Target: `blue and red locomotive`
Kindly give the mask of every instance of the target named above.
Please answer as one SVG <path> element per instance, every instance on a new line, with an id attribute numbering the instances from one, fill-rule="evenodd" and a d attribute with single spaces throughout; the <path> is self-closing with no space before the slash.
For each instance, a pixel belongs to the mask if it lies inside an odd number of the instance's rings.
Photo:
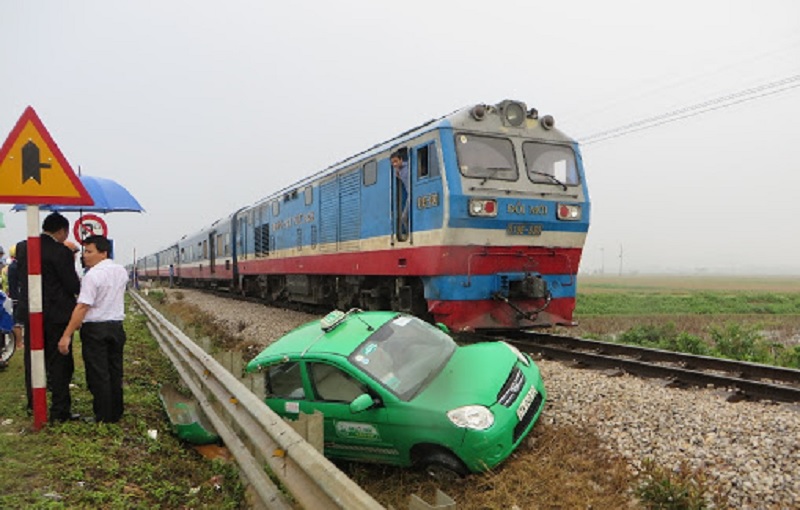
<path id="1" fill-rule="evenodd" d="M 553 119 L 518 101 L 507 100 L 495 105 L 478 104 L 426 123 L 304 179 L 249 206 L 244 207 L 195 234 L 183 237 L 169 248 L 136 261 L 140 277 L 167 279 L 171 270 L 177 284 L 225 288 L 276 303 L 293 302 L 323 305 L 330 308 L 392 309 L 426 317 L 457 330 L 524 328 L 573 323 L 577 274 L 590 219 L 590 203 L 582 159 L 577 143 L 555 128 Z"/>

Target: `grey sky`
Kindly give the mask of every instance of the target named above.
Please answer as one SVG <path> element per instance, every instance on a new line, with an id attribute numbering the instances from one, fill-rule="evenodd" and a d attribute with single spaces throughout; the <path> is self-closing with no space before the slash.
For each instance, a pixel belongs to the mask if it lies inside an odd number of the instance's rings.
<path id="1" fill-rule="evenodd" d="M 105 216 L 121 263 L 160 248 L 281 187 L 429 119 L 475 103 L 519 99 L 555 117 L 558 127 L 577 138 L 800 74 L 800 3 L 794 0 L 641 2 L 637 1 L 403 1 L 272 2 L 256 1 L 25 1 L 0 3 L 0 137 L 3 141 L 27 105 L 32 105 L 74 169 L 117 180 L 134 193 L 148 213 L 118 213 Z M 798 88 L 669 124 L 584 146 L 583 151 L 594 212 L 581 270 L 617 273 L 623 249 L 623 271 L 707 271 L 800 273 L 800 239 L 790 226 L 800 215 L 800 165 L 793 150 L 800 134 L 800 92 Z M 0 231 L 3 247 L 25 236 L 25 216 L 2 205 L 7 228 Z"/>

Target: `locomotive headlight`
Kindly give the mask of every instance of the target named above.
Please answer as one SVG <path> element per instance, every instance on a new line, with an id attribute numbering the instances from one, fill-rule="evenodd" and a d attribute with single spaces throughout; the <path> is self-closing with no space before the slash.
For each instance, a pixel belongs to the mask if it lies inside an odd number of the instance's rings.
<path id="1" fill-rule="evenodd" d="M 515 127 L 519 127 L 524 124 L 527 114 L 527 109 L 525 104 L 517 101 L 506 100 L 499 104 L 504 124 Z"/>
<path id="2" fill-rule="evenodd" d="M 557 216 L 559 220 L 575 221 L 580 220 L 582 215 L 581 212 L 581 205 L 562 204 L 558 204 L 557 209 Z"/>
<path id="3" fill-rule="evenodd" d="M 495 200 L 491 199 L 470 199 L 468 208 L 470 216 L 487 217 L 497 217 L 497 205 Z"/>

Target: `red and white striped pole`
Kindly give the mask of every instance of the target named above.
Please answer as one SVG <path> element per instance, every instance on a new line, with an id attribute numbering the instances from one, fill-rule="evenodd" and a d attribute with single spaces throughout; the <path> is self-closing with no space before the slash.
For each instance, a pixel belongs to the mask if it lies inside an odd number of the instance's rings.
<path id="1" fill-rule="evenodd" d="M 26 368 L 31 372 L 34 423 L 32 428 L 36 431 L 40 430 L 47 420 L 47 403 L 44 347 L 41 264 L 41 245 L 39 231 L 39 205 L 29 205 L 27 207 L 27 248 L 29 319 L 31 356 L 30 360 L 31 366 Z"/>

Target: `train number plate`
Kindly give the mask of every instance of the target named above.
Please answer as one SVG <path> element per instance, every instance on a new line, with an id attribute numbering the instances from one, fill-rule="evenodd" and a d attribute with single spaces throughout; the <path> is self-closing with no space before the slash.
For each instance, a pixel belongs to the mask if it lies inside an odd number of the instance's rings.
<path id="1" fill-rule="evenodd" d="M 521 421 L 527 412 L 538 393 L 535 387 L 531 386 L 530 391 L 526 394 L 516 412 L 519 420 Z"/>
<path id="2" fill-rule="evenodd" d="M 506 230 L 508 235 L 519 235 L 538 236 L 542 234 L 542 224 L 522 223 L 512 223 L 507 225 L 507 229 Z"/>

